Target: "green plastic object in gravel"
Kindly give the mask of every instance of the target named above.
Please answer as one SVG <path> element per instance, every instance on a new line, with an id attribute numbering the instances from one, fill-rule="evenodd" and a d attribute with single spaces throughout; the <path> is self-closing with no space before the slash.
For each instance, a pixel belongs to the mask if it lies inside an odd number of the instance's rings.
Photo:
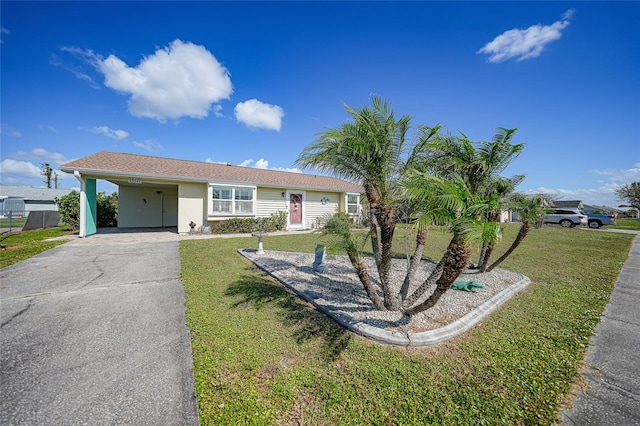
<path id="1" fill-rule="evenodd" d="M 456 290 L 460 290 L 470 292 L 474 292 L 473 288 L 479 288 L 483 289 L 485 287 L 484 286 L 474 281 L 455 281 L 451 287 L 452 289 Z"/>

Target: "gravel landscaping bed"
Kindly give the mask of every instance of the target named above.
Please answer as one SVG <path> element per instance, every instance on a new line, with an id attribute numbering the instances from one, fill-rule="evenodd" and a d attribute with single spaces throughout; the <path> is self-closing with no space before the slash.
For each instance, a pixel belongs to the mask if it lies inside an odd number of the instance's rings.
<path id="1" fill-rule="evenodd" d="M 255 250 L 246 249 L 239 252 L 244 256 L 316 305 L 320 310 L 343 320 L 340 322 L 365 324 L 366 328 L 375 328 L 393 334 L 411 335 L 441 328 L 455 322 L 483 305 L 491 304 L 491 300 L 505 299 L 493 304 L 497 306 L 507 299 L 504 294 L 513 295 L 516 291 L 510 292 L 508 287 L 518 284 L 518 290 L 527 279 L 521 274 L 499 268 L 487 273 L 480 273 L 474 270 L 467 270 L 457 279 L 461 281 L 475 281 L 485 287 L 471 292 L 449 289 L 434 307 L 410 318 L 398 312 L 380 312 L 372 305 L 356 275 L 347 256 L 325 256 L 329 271 L 321 274 L 312 270 L 315 254 L 274 251 L 266 251 L 262 254 L 257 254 Z M 407 259 L 394 259 L 392 263 L 391 279 L 399 289 L 405 277 L 407 266 Z M 422 261 L 410 290 L 417 288 L 428 276 L 435 266 L 432 262 Z M 376 268 L 373 259 L 366 258 L 365 263 L 374 283 L 378 284 Z M 421 300 L 425 300 L 433 291 L 434 286 L 426 292 Z"/>

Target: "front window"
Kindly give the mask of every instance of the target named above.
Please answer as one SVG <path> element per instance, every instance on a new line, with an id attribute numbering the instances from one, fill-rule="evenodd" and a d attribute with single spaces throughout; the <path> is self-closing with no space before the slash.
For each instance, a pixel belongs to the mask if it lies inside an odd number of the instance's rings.
<path id="1" fill-rule="evenodd" d="M 359 211 L 359 194 L 347 194 L 347 213 L 353 215 L 357 215 Z"/>
<path id="2" fill-rule="evenodd" d="M 212 190 L 212 214 L 232 214 L 232 188 L 226 188 L 214 187 Z"/>
<path id="3" fill-rule="evenodd" d="M 235 194 L 234 198 L 235 200 L 234 209 L 236 213 L 249 214 L 253 213 L 253 189 L 235 188 L 234 189 Z"/>
<path id="4" fill-rule="evenodd" d="M 210 194 L 211 196 L 209 215 L 220 215 L 224 216 L 239 215 L 245 216 L 252 215 L 254 211 L 255 187 L 211 186 Z"/>

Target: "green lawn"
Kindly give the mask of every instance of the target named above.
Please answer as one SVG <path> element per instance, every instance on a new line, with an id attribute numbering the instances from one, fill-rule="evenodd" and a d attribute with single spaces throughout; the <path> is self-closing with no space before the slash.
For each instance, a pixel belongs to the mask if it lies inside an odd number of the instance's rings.
<path id="1" fill-rule="evenodd" d="M 608 228 L 615 229 L 620 229 L 635 230 L 640 231 L 640 219 L 620 218 L 616 220 L 617 225 L 615 226 L 611 226 Z"/>
<path id="2" fill-rule="evenodd" d="M 50 238 L 66 235 L 70 233 L 62 228 L 52 228 L 52 229 L 28 231 L 19 233 L 6 234 L 0 235 L 0 242 L 5 248 L 0 251 L 0 269 L 31 257 L 56 246 L 64 243 L 66 241 L 43 241 Z"/>
<path id="3" fill-rule="evenodd" d="M 201 423 L 205 425 L 268 424 L 400 424 L 407 425 L 438 424 L 555 424 L 559 408 L 578 375 L 588 341 L 609 298 L 620 269 L 626 259 L 633 235 L 547 227 L 532 231 L 518 251 L 501 266 L 523 273 L 533 280 L 529 287 L 471 331 L 439 346 L 416 349 L 404 349 L 376 344 L 350 334 L 291 294 L 237 253 L 237 248 L 256 247 L 256 238 L 194 240 L 181 242 L 180 251 L 187 308 L 187 322 L 191 331 L 194 359 L 194 371 Z M 265 249 L 312 252 L 321 237 L 309 234 L 265 237 Z M 425 258 L 438 259 L 449 241 L 446 234 L 433 230 L 429 235 Z M 518 228 L 512 224 L 505 231 L 505 242 L 496 250 L 495 259 L 508 247 Z M 402 229 L 398 230 L 396 247 L 400 256 L 404 246 Z"/>
<path id="4" fill-rule="evenodd" d="M 0 218 L 0 228 L 9 228 L 11 224 L 12 229 L 13 228 L 19 228 L 23 227 L 26 222 L 27 218 L 25 217 L 22 217 L 18 218 Z"/>

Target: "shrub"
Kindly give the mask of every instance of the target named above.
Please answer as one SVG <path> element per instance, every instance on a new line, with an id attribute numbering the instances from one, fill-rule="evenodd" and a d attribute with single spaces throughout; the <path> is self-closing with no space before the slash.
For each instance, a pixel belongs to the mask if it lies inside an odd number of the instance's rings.
<path id="1" fill-rule="evenodd" d="M 59 214 L 63 222 L 69 229 L 74 230 L 79 229 L 80 211 L 80 194 L 75 190 L 64 196 L 58 197 L 54 199 L 58 207 Z"/>
<path id="2" fill-rule="evenodd" d="M 55 201 L 58 206 L 58 210 L 64 224 L 70 229 L 75 230 L 79 229 L 80 211 L 80 193 L 74 190 L 66 196 L 55 198 Z M 110 195 L 106 195 L 103 191 L 96 195 L 97 213 L 97 225 L 99 228 L 104 227 L 110 227 L 117 226 L 118 200 L 118 196 L 115 192 Z"/>
<path id="3" fill-rule="evenodd" d="M 211 227 L 211 232 L 217 234 L 240 233 L 265 232 L 271 232 L 283 230 L 286 228 L 287 218 L 286 212 L 282 211 L 278 211 L 278 212 L 267 217 L 257 218 L 235 218 L 213 223 Z"/>
<path id="4" fill-rule="evenodd" d="M 102 192 L 97 194 L 97 225 L 99 228 L 110 227 L 117 227 L 118 205 L 118 194 L 114 192 L 110 196 Z"/>

